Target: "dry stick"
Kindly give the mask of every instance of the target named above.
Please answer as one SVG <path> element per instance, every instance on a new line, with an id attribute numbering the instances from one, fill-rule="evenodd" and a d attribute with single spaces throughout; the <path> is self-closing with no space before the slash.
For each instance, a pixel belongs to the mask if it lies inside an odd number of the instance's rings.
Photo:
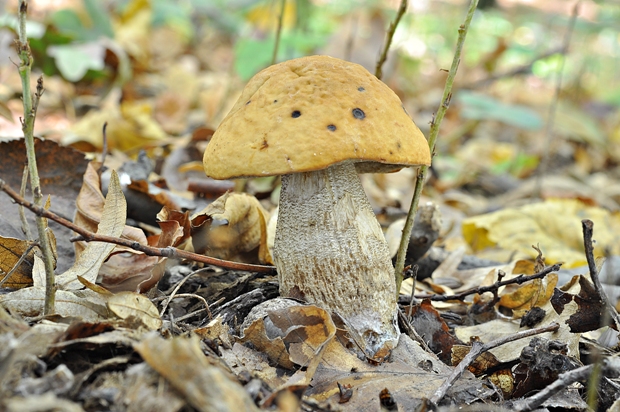
<path id="1" fill-rule="evenodd" d="M 595 288 L 600 297 L 601 301 L 606 309 L 602 316 L 601 323 L 604 327 L 611 317 L 618 327 L 620 327 L 620 318 L 614 306 L 610 304 L 599 278 L 594 256 L 593 239 L 593 222 L 585 218 L 582 223 L 584 245 L 585 253 L 591 278 Z M 588 388 L 587 392 L 588 404 L 595 411 L 598 398 L 598 388 L 602 370 L 602 359 L 599 353 L 595 353 L 592 373 L 588 383 Z"/>
<path id="2" fill-rule="evenodd" d="M 274 48 L 272 56 L 271 65 L 273 65 L 276 63 L 281 35 L 282 28 L 283 22 L 283 18 L 285 10 L 285 6 L 286 0 L 281 0 L 280 8 L 280 12 L 278 20 L 278 25 L 277 27 Z"/>
<path id="3" fill-rule="evenodd" d="M 553 272 L 559 271 L 563 263 L 558 263 L 547 267 L 535 274 L 526 276 L 522 274 L 516 277 L 503 281 L 497 281 L 490 285 L 471 288 L 454 295 L 416 295 L 415 298 L 420 299 L 428 299 L 432 301 L 441 301 L 462 300 L 466 297 L 473 294 L 481 294 L 487 292 L 496 292 L 500 287 L 512 284 L 520 284 L 537 279 L 542 278 Z"/>
<path id="4" fill-rule="evenodd" d="M 160 248 L 152 247 L 130 240 L 104 235 L 96 234 L 76 225 L 52 212 L 47 210 L 28 201 L 15 192 L 4 180 L 0 179 L 0 189 L 9 195 L 18 204 L 26 207 L 39 216 L 53 220 L 79 234 L 80 238 L 72 240 L 82 240 L 87 242 L 98 241 L 107 243 L 111 243 L 123 246 L 145 253 L 146 255 L 173 258 L 186 259 L 194 261 L 213 265 L 235 270 L 250 271 L 268 273 L 275 273 L 275 268 L 270 266 L 247 264 L 227 261 L 181 250 L 173 247 Z"/>
<path id="5" fill-rule="evenodd" d="M 25 141 L 31 186 L 33 193 L 34 203 L 37 207 L 41 206 L 43 197 L 36 163 L 36 157 L 34 145 L 34 127 L 38 103 L 44 91 L 42 77 L 39 77 L 35 94 L 31 96 L 30 83 L 31 68 L 33 59 L 26 32 L 26 18 L 28 5 L 26 0 L 21 0 L 19 4 L 19 17 L 17 50 L 20 60 L 19 71 L 22 83 L 24 116 L 21 123 Z M 40 247 L 42 251 L 46 277 L 44 312 L 45 316 L 54 312 L 55 298 L 54 258 L 47 232 L 46 220 L 40 216 L 36 219 Z"/>
<path id="6" fill-rule="evenodd" d="M 513 401 L 509 401 L 506 405 L 510 410 L 514 410 L 526 412 L 537 409 L 547 400 L 560 391 L 566 388 L 570 385 L 576 382 L 583 382 L 592 374 L 593 365 L 588 365 L 564 373 L 559 375 L 558 379 L 539 392 L 528 398 Z M 605 375 L 616 374 L 620 372 L 618 365 L 614 365 L 610 359 L 605 359 L 602 369 Z"/>
<path id="7" fill-rule="evenodd" d="M 588 265 L 590 276 L 594 285 L 594 286 L 600 297 L 601 301 L 606 308 L 616 324 L 617 327 L 620 327 L 620 317 L 614 306 L 611 305 L 606 295 L 599 278 L 594 257 L 593 242 L 593 222 L 588 219 L 583 219 L 582 224 L 583 234 L 585 253 Z"/>
<path id="8" fill-rule="evenodd" d="M 477 6 L 479 0 L 471 0 L 467 14 L 463 24 L 458 29 L 459 36 L 456 45 L 456 49 L 450 70 L 448 74 L 440 106 L 436 115 L 431 122 L 430 134 L 428 142 L 431 154 L 434 158 L 435 145 L 440 125 L 449 106 L 452 94 L 452 88 L 459 64 L 462 50 L 467 33 L 469 27 Z M 424 165 L 420 167 L 417 177 L 413 197 L 403 230 L 395 264 L 396 292 L 398 296 L 403 279 L 403 273 L 406 251 L 410 238 L 421 193 L 428 167 Z"/>
<path id="9" fill-rule="evenodd" d="M 437 406 L 452 385 L 456 382 L 475 359 L 483 353 L 488 351 L 496 347 L 524 338 L 551 331 L 557 331 L 559 328 L 559 324 L 554 322 L 546 326 L 519 332 L 500 338 L 485 344 L 478 341 L 474 342 L 470 351 L 453 370 L 452 373 L 436 391 L 429 400 L 432 405 Z"/>
<path id="10" fill-rule="evenodd" d="M 540 165 L 540 170 L 536 179 L 536 192 L 539 198 L 542 196 L 542 188 L 543 180 L 548 170 L 551 146 L 553 138 L 552 132 L 560 94 L 562 85 L 562 75 L 564 68 L 566 57 L 565 57 L 568 52 L 573 31 L 579 11 L 580 0 L 578 0 L 574 6 L 567 30 L 565 34 L 562 46 L 560 53 L 562 57 L 557 73 L 556 85 L 553 98 L 549 108 L 545 131 L 544 144 L 544 148 Z"/>
<path id="11" fill-rule="evenodd" d="M 382 79 L 382 67 L 387 59 L 387 54 L 390 48 L 393 38 L 396 29 L 402 17 L 405 13 L 407 8 L 408 0 L 401 0 L 400 5 L 394 20 L 390 23 L 381 54 L 376 64 L 375 75 L 378 79 Z"/>

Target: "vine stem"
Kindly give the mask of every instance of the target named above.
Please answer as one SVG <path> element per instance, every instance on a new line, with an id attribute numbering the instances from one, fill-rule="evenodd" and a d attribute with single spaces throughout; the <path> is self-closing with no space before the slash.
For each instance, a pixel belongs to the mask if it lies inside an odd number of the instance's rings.
<path id="1" fill-rule="evenodd" d="M 30 78 L 33 59 L 26 32 L 26 20 L 28 5 L 27 0 L 20 0 L 18 16 L 19 20 L 18 31 L 17 50 L 20 60 L 18 68 L 22 84 L 24 116 L 21 120 L 22 130 L 24 135 L 27 154 L 28 168 L 35 206 L 41 206 L 43 197 L 41 190 L 34 144 L 34 125 L 39 101 L 44 91 L 42 76 L 38 80 L 35 94 L 32 96 Z M 40 247 L 42 252 L 46 276 L 44 314 L 45 315 L 54 313 L 55 297 L 54 258 L 48 233 L 47 219 L 37 216 L 36 221 Z"/>
<path id="2" fill-rule="evenodd" d="M 435 146 L 440 125 L 449 106 L 452 95 L 452 89 L 455 77 L 457 73 L 464 43 L 472 19 L 478 4 L 478 0 L 471 0 L 464 22 L 458 29 L 458 38 L 452 64 L 447 77 L 442 98 L 439 109 L 431 122 L 430 134 L 428 142 L 432 158 L 435 154 Z M 403 230 L 398 252 L 395 266 L 396 292 L 398 296 L 403 279 L 403 272 L 406 252 L 421 194 L 426 174 L 428 170 L 428 166 L 421 166 L 418 172 L 413 197 Z"/>

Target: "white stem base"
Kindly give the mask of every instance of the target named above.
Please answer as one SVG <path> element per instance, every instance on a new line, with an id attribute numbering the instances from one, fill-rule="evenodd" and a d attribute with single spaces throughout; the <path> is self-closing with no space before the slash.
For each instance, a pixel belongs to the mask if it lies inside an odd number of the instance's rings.
<path id="1" fill-rule="evenodd" d="M 371 356 L 381 348 L 389 349 L 397 344 L 399 333 L 396 324 L 397 307 L 394 274 L 387 243 L 358 177 L 353 163 L 333 166 L 320 171 L 286 175 L 282 176 L 282 188 L 274 248 L 274 260 L 278 270 L 281 296 L 306 300 L 339 314 L 361 338 L 360 346 Z"/>

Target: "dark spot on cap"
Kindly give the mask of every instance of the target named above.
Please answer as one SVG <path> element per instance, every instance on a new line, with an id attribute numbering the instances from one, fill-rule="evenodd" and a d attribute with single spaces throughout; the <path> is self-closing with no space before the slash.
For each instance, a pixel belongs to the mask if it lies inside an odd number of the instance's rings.
<path id="1" fill-rule="evenodd" d="M 293 111 L 291 115 L 293 118 L 297 118 L 301 116 L 301 112 L 297 110 Z"/>
<path id="2" fill-rule="evenodd" d="M 361 92 L 365 91 L 365 88 L 360 86 L 357 90 Z"/>
<path id="3" fill-rule="evenodd" d="M 393 151 L 390 150 L 389 153 L 391 155 L 393 155 Z"/>
<path id="4" fill-rule="evenodd" d="M 399 150 L 402 146 L 400 142 L 397 142 L 397 147 Z"/>
<path id="5" fill-rule="evenodd" d="M 335 125 L 331 124 L 327 126 L 327 129 L 331 131 L 334 131 L 338 128 Z"/>
<path id="6" fill-rule="evenodd" d="M 363 119 L 365 118 L 365 114 L 363 110 L 359 108 L 356 108 L 352 110 L 352 112 L 353 116 L 357 119 Z"/>
<path id="7" fill-rule="evenodd" d="M 246 103 L 246 105 L 250 104 L 251 102 L 251 100 L 248 100 Z"/>
<path id="8" fill-rule="evenodd" d="M 269 147 L 268 140 L 267 142 L 266 138 L 263 138 L 263 141 L 260 148 L 258 149 L 260 150 L 264 150 Z"/>
<path id="9" fill-rule="evenodd" d="M 273 103 L 277 103 L 279 101 L 277 99 L 273 101 Z"/>

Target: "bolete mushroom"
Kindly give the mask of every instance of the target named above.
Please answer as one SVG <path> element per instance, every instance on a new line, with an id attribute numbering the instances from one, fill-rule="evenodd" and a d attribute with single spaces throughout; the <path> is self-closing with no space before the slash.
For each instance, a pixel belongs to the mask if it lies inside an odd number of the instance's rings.
<path id="1" fill-rule="evenodd" d="M 398 170 L 405 166 L 429 164 L 431 159 L 426 139 L 406 112 L 400 100 L 393 91 L 360 65 L 325 56 L 310 56 L 280 63 L 261 71 L 249 81 L 235 105 L 216 130 L 204 153 L 204 167 L 207 175 L 215 179 L 283 175 L 274 251 L 281 295 L 305 300 L 337 313 L 352 330 L 352 337 L 368 356 L 395 346 L 399 335 L 396 323 L 397 305 L 394 274 L 388 246 L 358 177 L 358 172 L 385 172 Z"/>

